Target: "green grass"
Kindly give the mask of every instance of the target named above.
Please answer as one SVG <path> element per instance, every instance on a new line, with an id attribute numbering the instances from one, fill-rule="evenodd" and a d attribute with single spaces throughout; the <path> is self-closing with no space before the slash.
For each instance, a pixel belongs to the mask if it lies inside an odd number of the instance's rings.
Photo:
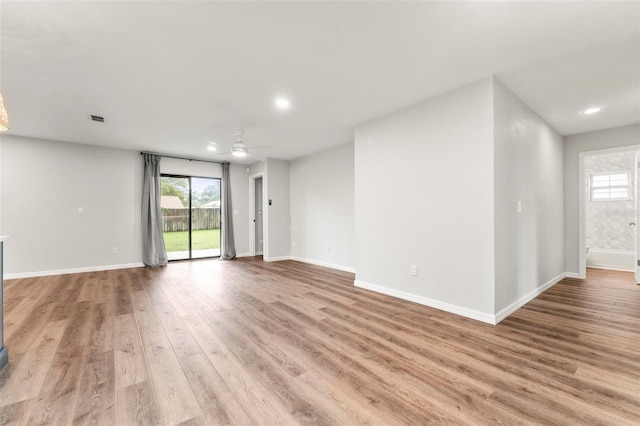
<path id="1" fill-rule="evenodd" d="M 195 250 L 216 249 L 220 248 L 220 229 L 214 229 L 212 230 L 202 230 L 192 231 L 192 249 Z M 189 251 L 188 231 L 184 231 L 182 232 L 167 232 L 163 234 L 167 252 L 182 251 Z"/>

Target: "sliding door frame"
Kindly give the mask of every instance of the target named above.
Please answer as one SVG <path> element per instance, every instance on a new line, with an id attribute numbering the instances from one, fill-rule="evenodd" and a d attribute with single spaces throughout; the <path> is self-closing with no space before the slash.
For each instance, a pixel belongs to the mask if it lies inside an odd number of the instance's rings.
<path id="1" fill-rule="evenodd" d="M 221 183 L 222 179 L 217 177 L 197 176 L 184 175 L 161 173 L 160 177 L 187 179 L 188 185 L 188 258 L 168 260 L 169 262 L 191 260 L 216 258 L 220 257 L 220 253 L 218 256 L 210 256 L 193 258 L 192 237 L 193 226 L 192 197 L 192 178 L 201 179 L 209 179 L 218 181 L 220 190 L 221 190 Z M 218 246 L 221 247 L 221 241 L 218 242 Z M 222 217 L 219 222 L 222 223 Z M 220 241 L 220 233 L 219 235 L 219 239 Z"/>

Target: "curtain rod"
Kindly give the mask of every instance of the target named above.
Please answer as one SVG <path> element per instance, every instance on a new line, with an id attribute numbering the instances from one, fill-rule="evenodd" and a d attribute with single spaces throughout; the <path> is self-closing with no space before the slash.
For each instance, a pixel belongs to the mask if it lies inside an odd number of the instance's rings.
<path id="1" fill-rule="evenodd" d="M 208 160 L 192 158 L 183 157 L 171 155 L 167 155 L 159 153 L 143 151 L 140 152 L 141 155 L 146 154 L 156 155 L 161 157 L 178 159 L 192 161 L 196 161 L 212 163 L 221 164 L 230 164 L 230 162 L 226 161 L 220 161 Z"/>

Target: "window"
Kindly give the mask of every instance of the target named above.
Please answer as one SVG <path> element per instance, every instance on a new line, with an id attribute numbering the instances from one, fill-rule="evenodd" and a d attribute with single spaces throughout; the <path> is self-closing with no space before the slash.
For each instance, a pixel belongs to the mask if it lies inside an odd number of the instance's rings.
<path id="1" fill-rule="evenodd" d="M 591 177 L 591 201 L 597 201 L 627 200 L 631 199 L 630 194 L 630 172 L 626 171 L 622 172 L 615 172 L 592 174 Z"/>
<path id="2" fill-rule="evenodd" d="M 199 177 L 172 175 L 163 174 L 160 179 L 161 191 L 161 206 L 163 217 L 163 235 L 169 261 L 220 256 L 220 226 L 221 222 L 220 209 L 220 179 Z"/>

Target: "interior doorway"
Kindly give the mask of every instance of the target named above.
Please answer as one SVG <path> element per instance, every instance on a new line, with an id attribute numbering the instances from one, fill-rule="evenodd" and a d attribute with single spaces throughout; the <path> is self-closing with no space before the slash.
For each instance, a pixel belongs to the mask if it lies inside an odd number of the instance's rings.
<path id="1" fill-rule="evenodd" d="M 185 260 L 220 256 L 220 228 L 221 222 L 220 199 L 220 179 L 216 178 L 170 175 L 163 174 L 160 181 L 161 185 L 161 202 L 163 234 L 168 260 Z"/>
<path id="2" fill-rule="evenodd" d="M 638 232 L 638 154 L 640 146 L 628 146 L 616 148 L 585 152 L 580 154 L 580 174 L 582 184 L 580 194 L 580 277 L 585 279 L 587 267 L 635 272 L 638 278 Z"/>
<path id="3" fill-rule="evenodd" d="M 262 255 L 268 257 L 267 250 L 268 245 L 267 240 L 268 234 L 267 230 L 268 216 L 268 212 L 265 201 L 265 176 L 262 173 L 250 176 L 249 184 L 250 200 L 250 211 L 251 213 L 249 222 L 250 248 L 250 256 Z"/>
<path id="4" fill-rule="evenodd" d="M 263 253 L 263 181 L 262 177 L 254 179 L 255 193 L 254 219 L 255 223 L 255 249 L 256 255 L 262 255 Z"/>

